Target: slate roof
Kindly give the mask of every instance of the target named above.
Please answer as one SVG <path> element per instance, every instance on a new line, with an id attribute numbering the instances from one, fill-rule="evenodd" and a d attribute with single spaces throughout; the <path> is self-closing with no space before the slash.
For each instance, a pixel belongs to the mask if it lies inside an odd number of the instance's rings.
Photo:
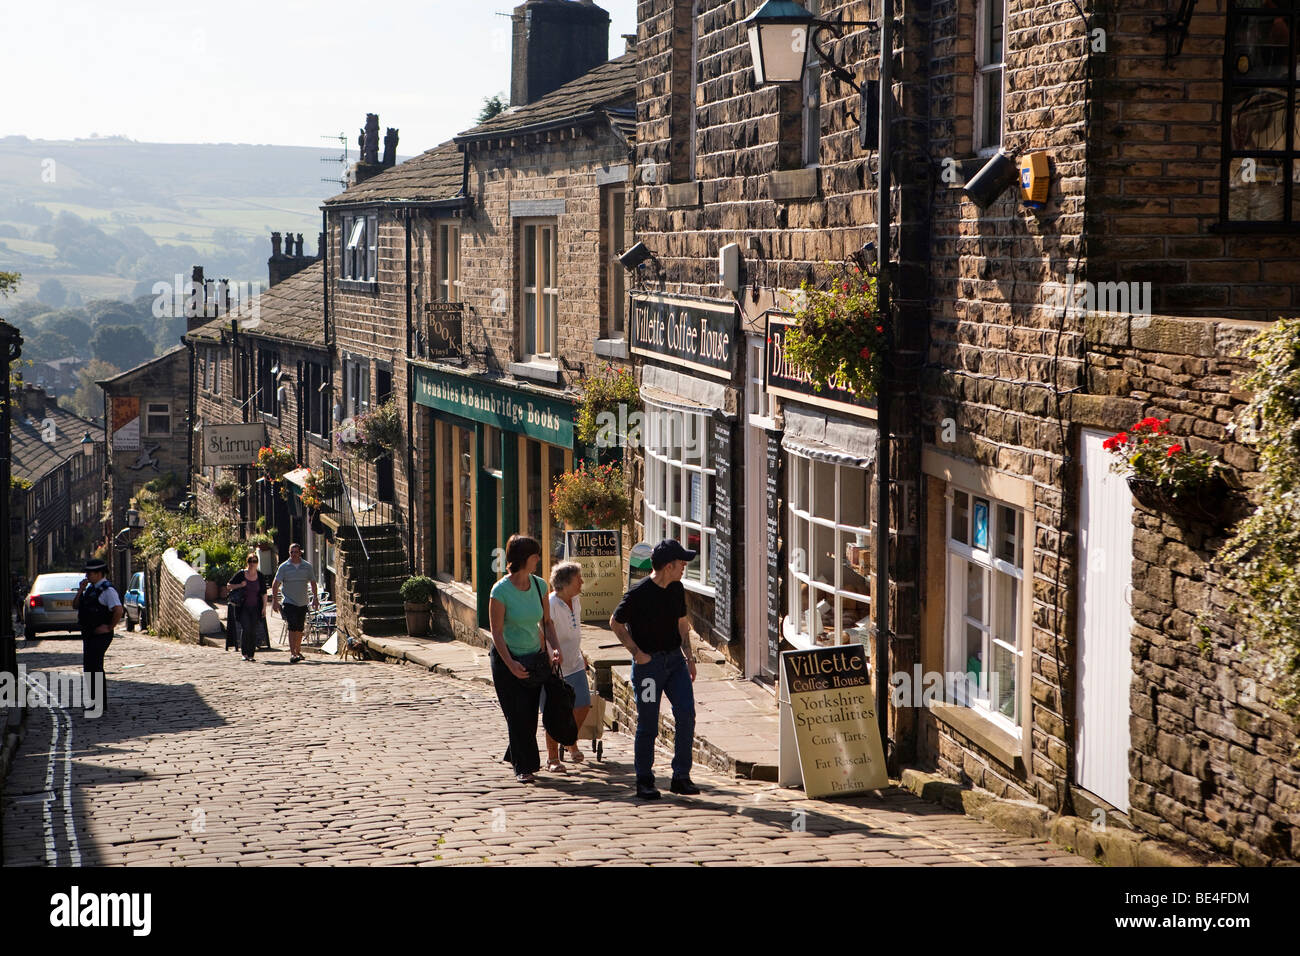
<path id="1" fill-rule="evenodd" d="M 597 112 L 613 112 L 618 108 L 635 104 L 636 68 L 636 53 L 626 53 L 599 66 L 528 105 L 508 109 L 489 120 L 455 137 L 457 143 L 558 125 L 565 121 Z"/>
<path id="2" fill-rule="evenodd" d="M 126 370 L 102 380 L 97 380 L 95 384 L 102 385 L 124 381 L 134 376 L 152 365 L 171 360 L 179 353 L 184 353 L 188 350 L 184 345 L 179 345 L 170 349 L 158 356 L 148 360 L 133 368 Z"/>
<path id="3" fill-rule="evenodd" d="M 97 423 L 80 417 L 67 410 L 55 406 L 47 399 L 45 417 L 54 421 L 56 430 L 54 440 L 49 442 L 43 440 L 42 420 L 32 420 L 19 411 L 13 414 L 11 424 L 11 473 L 34 484 L 62 464 L 74 453 L 80 453 L 80 443 L 86 431 L 102 448 L 104 438 L 102 422 Z"/>
<path id="4" fill-rule="evenodd" d="M 454 199 L 461 194 L 463 182 L 463 155 L 454 142 L 446 142 L 402 163 L 396 165 L 325 201 L 325 205 L 398 200 L 403 201 L 434 201 Z"/>
<path id="5" fill-rule="evenodd" d="M 254 328 L 241 328 L 240 334 L 279 340 L 310 347 L 325 349 L 325 341 L 322 303 L 323 261 L 318 260 L 294 275 L 284 279 L 258 295 L 258 325 Z M 219 342 L 222 332 L 230 329 L 231 316 L 214 319 L 188 333 L 186 339 L 195 342 Z"/>

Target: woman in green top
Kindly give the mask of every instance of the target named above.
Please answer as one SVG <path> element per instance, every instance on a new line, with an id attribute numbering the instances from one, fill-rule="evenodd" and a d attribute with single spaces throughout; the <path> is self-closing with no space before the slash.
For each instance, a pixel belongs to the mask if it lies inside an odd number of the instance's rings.
<path id="1" fill-rule="evenodd" d="M 544 673 L 561 661 L 558 639 L 547 607 L 545 582 L 534 573 L 540 565 L 541 549 L 536 539 L 514 534 L 507 543 L 506 552 L 508 575 L 496 583 L 491 591 L 490 618 L 493 646 L 490 656 L 494 687 L 507 724 L 510 745 L 508 755 L 519 783 L 532 783 L 541 763 L 536 732 L 542 682 L 528 679 L 531 673 Z"/>

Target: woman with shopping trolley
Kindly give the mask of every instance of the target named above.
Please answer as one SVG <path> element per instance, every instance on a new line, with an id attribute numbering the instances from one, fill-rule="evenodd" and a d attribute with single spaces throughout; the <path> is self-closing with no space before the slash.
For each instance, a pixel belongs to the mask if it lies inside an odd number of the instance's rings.
<path id="1" fill-rule="evenodd" d="M 550 577 L 551 591 L 549 595 L 550 614 L 558 641 L 562 664 L 561 670 L 564 680 L 575 690 L 574 715 L 575 725 L 581 730 L 591 708 L 592 701 L 581 644 L 582 607 L 580 598 L 583 582 L 580 563 L 566 561 L 553 566 Z M 565 766 L 561 761 L 560 744 L 547 732 L 546 739 L 548 758 L 547 771 L 557 773 L 566 773 Z M 583 756 L 576 742 L 567 750 L 574 764 L 583 762 Z M 542 692 L 541 706 L 545 708 L 545 691 Z"/>

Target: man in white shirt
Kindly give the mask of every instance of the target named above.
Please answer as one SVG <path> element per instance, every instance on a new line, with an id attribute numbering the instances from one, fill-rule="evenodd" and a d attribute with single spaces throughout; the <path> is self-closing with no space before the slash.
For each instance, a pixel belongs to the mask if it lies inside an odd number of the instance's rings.
<path id="1" fill-rule="evenodd" d="M 314 567 L 303 559 L 301 546 L 295 543 L 290 546 L 288 559 L 278 567 L 273 583 L 273 606 L 275 611 L 281 614 L 287 626 L 291 657 L 289 663 L 296 663 L 302 660 L 301 649 L 308 606 L 308 588 L 311 594 L 310 605 L 313 610 L 319 607 Z M 282 588 L 284 599 L 282 604 L 281 597 Z"/>

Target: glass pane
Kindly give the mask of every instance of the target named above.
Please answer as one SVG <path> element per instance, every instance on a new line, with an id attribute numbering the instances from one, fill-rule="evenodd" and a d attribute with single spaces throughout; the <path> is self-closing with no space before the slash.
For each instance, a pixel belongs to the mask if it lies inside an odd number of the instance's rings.
<path id="1" fill-rule="evenodd" d="M 834 643 L 836 638 L 835 625 L 835 615 L 834 594 L 832 590 L 813 587 L 810 596 L 813 603 L 813 630 L 812 635 L 815 643 L 822 646 L 828 646 Z"/>
<path id="2" fill-rule="evenodd" d="M 986 24 L 986 57 L 984 61 L 984 65 L 1003 62 L 1003 27 L 1004 23 L 1003 0 L 988 0 L 987 7 L 989 20 Z"/>
<path id="3" fill-rule="evenodd" d="M 687 566 L 684 577 L 696 582 L 707 584 L 704 578 L 702 570 L 702 558 L 701 531 L 691 528 L 684 528 L 684 539 L 680 532 L 677 539 L 689 550 L 697 552 L 695 558 Z"/>
<path id="4" fill-rule="evenodd" d="M 1267 158 L 1246 157 L 1231 160 L 1229 184 L 1229 219 L 1233 221 L 1258 222 L 1274 222 L 1283 220 L 1284 187 L 1283 182 L 1284 168 L 1281 161 Z"/>
<path id="5" fill-rule="evenodd" d="M 537 272 L 537 226 L 526 226 L 524 231 L 523 246 L 523 258 L 524 266 L 523 285 L 528 286 L 536 286 Z"/>
<path id="6" fill-rule="evenodd" d="M 988 499 L 976 498 L 974 502 L 972 517 L 972 546 L 986 551 L 989 549 L 989 536 L 990 508 Z"/>
<path id="7" fill-rule="evenodd" d="M 1018 601 L 1020 582 L 1012 576 L 995 572 L 995 606 L 994 637 L 1013 646 L 1019 647 L 1017 637 Z"/>
<path id="8" fill-rule="evenodd" d="M 813 506 L 817 517 L 833 521 L 836 517 L 836 465 L 821 461 L 811 462 L 813 490 Z"/>
<path id="9" fill-rule="evenodd" d="M 869 548 L 857 545 L 859 535 L 851 532 L 840 531 L 837 537 L 838 544 L 836 553 L 841 563 L 840 589 L 865 596 L 869 594 L 870 584 L 867 577 L 869 570 L 871 554 Z M 867 536 L 860 535 L 865 540 Z"/>
<path id="10" fill-rule="evenodd" d="M 965 615 L 980 622 L 985 622 L 984 588 L 987 570 L 974 564 L 967 563 Z"/>
<path id="11" fill-rule="evenodd" d="M 547 481 L 543 491 L 548 500 L 557 482 L 564 472 L 564 450 L 556 446 L 546 445 L 549 464 L 547 471 Z M 558 520 L 552 511 L 550 518 L 552 547 L 551 552 L 551 559 L 552 563 L 562 560 L 564 553 L 564 544 L 563 523 Z"/>
<path id="12" fill-rule="evenodd" d="M 442 425 L 439 430 L 441 434 L 441 441 L 437 450 L 439 472 L 442 485 L 442 506 L 441 517 L 443 533 L 443 549 L 440 558 L 440 570 L 451 576 L 454 570 L 455 529 L 454 524 L 454 502 L 456 498 L 456 488 L 454 484 L 455 464 L 453 445 L 453 429 Z"/>
<path id="13" fill-rule="evenodd" d="M 996 508 L 998 512 L 998 531 L 997 558 L 1007 562 L 1019 566 L 1018 532 L 1018 512 L 1014 509 L 1000 505 Z"/>
<path id="14" fill-rule="evenodd" d="M 1243 16 L 1236 20 L 1232 31 L 1230 61 L 1231 77 L 1237 79 L 1285 79 L 1287 75 L 1287 60 L 1290 28 L 1287 17 L 1267 16 Z"/>
<path id="15" fill-rule="evenodd" d="M 1235 150 L 1286 150 L 1286 112 L 1288 103 L 1287 90 L 1274 88 L 1236 88 L 1231 92 L 1231 148 Z"/>
<path id="16" fill-rule="evenodd" d="M 801 458 L 791 457 L 788 460 L 788 470 L 791 489 L 791 501 L 793 507 L 806 512 L 809 506 L 808 493 L 808 472 L 810 461 Z"/>
<path id="17" fill-rule="evenodd" d="M 537 332 L 536 328 L 537 316 L 537 297 L 536 293 L 525 292 L 523 297 L 524 303 L 524 350 L 526 354 L 533 354 L 536 350 Z"/>
<path id="18" fill-rule="evenodd" d="M 809 525 L 807 521 L 792 514 L 790 518 L 790 567 L 794 570 L 805 575 L 809 573 L 808 548 L 808 531 Z"/>
<path id="19" fill-rule="evenodd" d="M 834 588 L 836 580 L 835 530 L 820 525 L 812 524 L 812 552 L 810 556 L 813 580 Z"/>
<path id="20" fill-rule="evenodd" d="M 979 685 L 983 680 L 984 635 L 980 629 L 968 623 L 965 629 L 966 633 L 965 646 L 965 666 L 968 691 L 978 697 L 983 698 Z"/>
<path id="21" fill-rule="evenodd" d="M 682 505 L 682 494 L 683 472 L 679 466 L 667 466 L 667 505 L 666 510 L 669 515 L 680 518 L 683 514 Z"/>
<path id="22" fill-rule="evenodd" d="M 969 543 L 968 534 L 968 523 L 969 497 L 965 492 L 955 491 L 953 495 L 952 516 L 950 535 L 952 539 L 964 544 Z"/>
<path id="23" fill-rule="evenodd" d="M 473 528 L 474 514 L 472 432 L 465 429 L 456 429 L 460 447 L 460 500 L 461 518 L 460 541 L 462 568 L 461 580 L 467 584 L 473 584 Z"/>
<path id="24" fill-rule="evenodd" d="M 990 683 L 989 692 L 990 706 L 1009 719 L 1016 720 L 1015 704 L 1016 670 L 1017 655 L 996 642 L 993 646 L 993 670 L 989 677 Z"/>
<path id="25" fill-rule="evenodd" d="M 526 442 L 525 480 L 527 513 L 525 526 L 528 534 L 540 543 L 542 539 L 542 501 L 541 444 L 531 440 Z"/>
<path id="26" fill-rule="evenodd" d="M 690 521 L 702 524 L 707 524 L 704 504 L 707 494 L 707 483 L 703 474 L 699 472 L 688 472 L 687 477 L 688 495 L 687 504 L 688 508 L 687 515 Z"/>
<path id="27" fill-rule="evenodd" d="M 982 145 L 992 147 L 1001 144 L 1002 120 L 1002 69 L 997 69 L 981 75 L 980 81 L 983 85 L 983 115 L 981 119 L 982 129 Z"/>
<path id="28" fill-rule="evenodd" d="M 556 327 L 556 295 L 544 294 L 542 298 L 544 310 L 543 325 L 543 338 L 541 350 L 544 354 L 553 354 L 558 331 Z"/>

